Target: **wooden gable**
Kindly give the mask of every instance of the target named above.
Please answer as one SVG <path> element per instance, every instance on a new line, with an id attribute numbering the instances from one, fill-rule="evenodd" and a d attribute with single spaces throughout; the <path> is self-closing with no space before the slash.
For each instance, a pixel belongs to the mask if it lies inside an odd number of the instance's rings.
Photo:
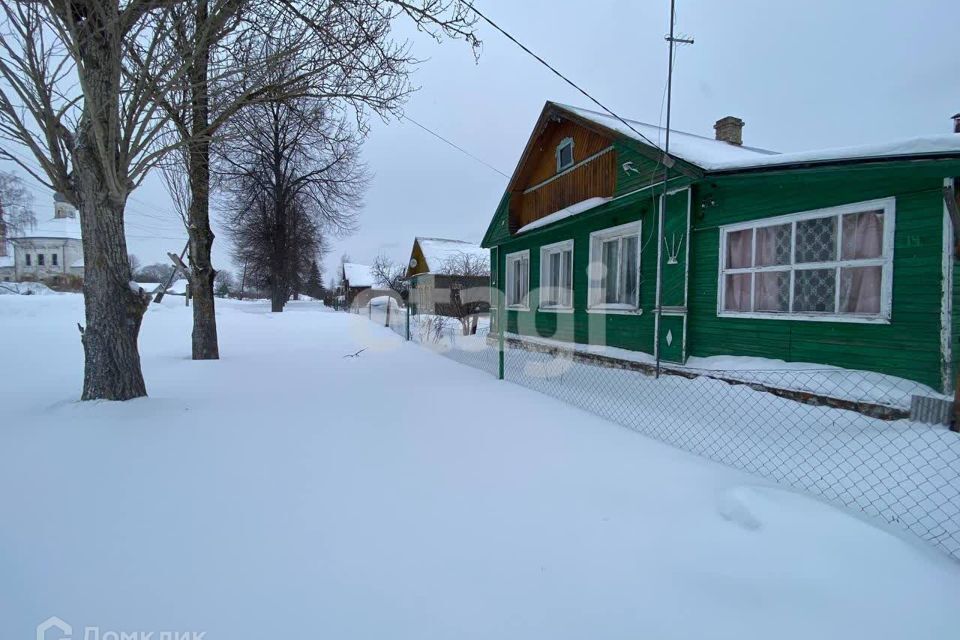
<path id="1" fill-rule="evenodd" d="M 428 272 L 428 266 L 426 262 L 425 256 L 421 248 L 417 239 L 415 239 L 411 253 L 410 259 L 408 262 L 406 276 L 408 278 L 424 273 Z"/>
<path id="2" fill-rule="evenodd" d="M 558 113 L 545 112 L 531 138 L 509 186 L 510 202 L 509 226 L 511 232 L 559 210 L 592 197 L 609 197 L 613 195 L 616 181 L 614 138 L 607 133 L 585 126 Z M 573 166 L 557 173 L 557 147 L 569 137 L 573 142 Z"/>

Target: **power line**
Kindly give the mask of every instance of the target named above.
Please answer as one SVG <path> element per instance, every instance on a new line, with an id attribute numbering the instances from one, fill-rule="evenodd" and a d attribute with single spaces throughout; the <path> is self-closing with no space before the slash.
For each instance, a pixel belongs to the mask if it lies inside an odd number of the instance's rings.
<path id="1" fill-rule="evenodd" d="M 450 140 L 421 124 L 409 116 L 404 114 L 400 117 L 408 121 L 447 144 L 474 160 L 489 168 L 509 180 L 510 176 L 482 159 L 474 155 Z"/>
<path id="2" fill-rule="evenodd" d="M 639 131 L 626 120 L 607 107 L 588 92 L 561 73 L 554 67 L 481 12 L 474 7 L 472 3 L 466 0 L 462 2 L 481 18 L 531 56 L 576 90 L 639 136 L 649 144 L 655 148 L 662 151 L 661 147 Z"/>

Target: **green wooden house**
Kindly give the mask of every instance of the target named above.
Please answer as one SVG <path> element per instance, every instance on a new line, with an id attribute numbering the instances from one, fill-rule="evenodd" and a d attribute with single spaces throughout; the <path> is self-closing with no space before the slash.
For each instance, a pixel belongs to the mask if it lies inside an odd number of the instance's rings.
<path id="1" fill-rule="evenodd" d="M 730 117 L 717 121 L 715 139 L 671 131 L 670 156 L 663 155 L 664 132 L 659 127 L 547 102 L 481 244 L 491 250 L 491 283 L 498 293 L 492 315 L 506 324 L 507 335 L 619 348 L 661 357 L 662 362 L 691 366 L 709 356 L 738 356 L 820 364 L 878 372 L 917 381 L 944 392 L 951 390 L 959 331 L 953 311 L 956 301 L 955 242 L 951 211 L 956 211 L 955 189 L 960 170 L 960 134 L 946 134 L 890 143 L 811 152 L 779 154 L 742 145 L 742 120 Z"/>

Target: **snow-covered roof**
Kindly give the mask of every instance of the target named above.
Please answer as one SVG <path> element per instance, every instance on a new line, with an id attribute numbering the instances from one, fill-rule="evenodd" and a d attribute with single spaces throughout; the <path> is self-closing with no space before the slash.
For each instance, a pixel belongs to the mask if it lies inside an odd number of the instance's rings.
<path id="1" fill-rule="evenodd" d="M 735 145 L 712 138 L 670 129 L 670 155 L 674 156 L 708 170 L 733 163 L 755 161 L 774 155 L 775 152 L 751 147 Z M 647 145 L 651 142 L 660 147 L 664 146 L 666 129 L 658 126 L 629 119 L 625 119 L 640 135 L 612 116 L 591 110 L 565 105 L 556 105 L 562 109 L 570 112 L 577 116 Z"/>
<path id="2" fill-rule="evenodd" d="M 892 159 L 922 156 L 957 156 L 960 152 L 960 134 L 942 134 L 902 139 L 880 143 L 769 155 L 762 158 L 733 160 L 711 167 L 703 167 L 712 170 L 734 170 L 761 167 L 850 160 Z"/>
<path id="3" fill-rule="evenodd" d="M 6 268 L 14 266 L 14 256 L 0 256 L 0 268 Z"/>
<path id="4" fill-rule="evenodd" d="M 458 240 L 426 237 L 417 237 L 416 240 L 425 258 L 427 272 L 441 274 L 445 273 L 452 262 L 465 255 L 485 264 L 489 263 L 489 251 L 476 244 Z"/>
<path id="5" fill-rule="evenodd" d="M 752 147 L 736 145 L 706 137 L 670 129 L 670 154 L 708 171 L 726 171 L 807 163 L 824 163 L 849 160 L 894 159 L 918 156 L 957 156 L 960 152 L 960 134 L 932 135 L 872 144 L 831 148 L 799 152 L 781 153 Z M 570 113 L 645 144 L 652 142 L 661 147 L 665 144 L 665 128 L 637 121 L 626 119 L 629 124 L 643 135 L 639 135 L 614 117 L 587 109 L 563 105 L 556 105 Z"/>
<path id="6" fill-rule="evenodd" d="M 80 258 L 72 262 L 69 266 L 72 268 L 79 268 L 84 267 L 84 258 Z"/>
<path id="7" fill-rule="evenodd" d="M 48 238 L 56 238 L 81 240 L 80 221 L 76 218 L 53 218 L 37 224 L 12 237 L 15 239 Z"/>
<path id="8" fill-rule="evenodd" d="M 376 279 L 373 274 L 370 266 L 356 263 L 343 263 L 343 273 L 344 277 L 348 282 L 350 287 L 372 287 L 376 284 Z"/>
<path id="9" fill-rule="evenodd" d="M 592 197 L 569 206 L 527 224 L 520 228 L 517 232 L 518 234 L 548 225 L 597 207 L 613 199 L 609 197 Z"/>

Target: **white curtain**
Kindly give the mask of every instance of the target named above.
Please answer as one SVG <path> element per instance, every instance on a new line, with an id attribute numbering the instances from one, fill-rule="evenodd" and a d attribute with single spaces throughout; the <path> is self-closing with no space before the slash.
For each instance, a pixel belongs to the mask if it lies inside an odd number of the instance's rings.
<path id="1" fill-rule="evenodd" d="M 882 268 L 878 266 L 842 267 L 840 277 L 840 312 L 876 314 L 880 312 Z M 843 217 L 843 231 L 841 257 L 845 260 L 867 259 L 882 257 L 883 245 L 883 214 L 879 211 L 847 215 Z"/>

